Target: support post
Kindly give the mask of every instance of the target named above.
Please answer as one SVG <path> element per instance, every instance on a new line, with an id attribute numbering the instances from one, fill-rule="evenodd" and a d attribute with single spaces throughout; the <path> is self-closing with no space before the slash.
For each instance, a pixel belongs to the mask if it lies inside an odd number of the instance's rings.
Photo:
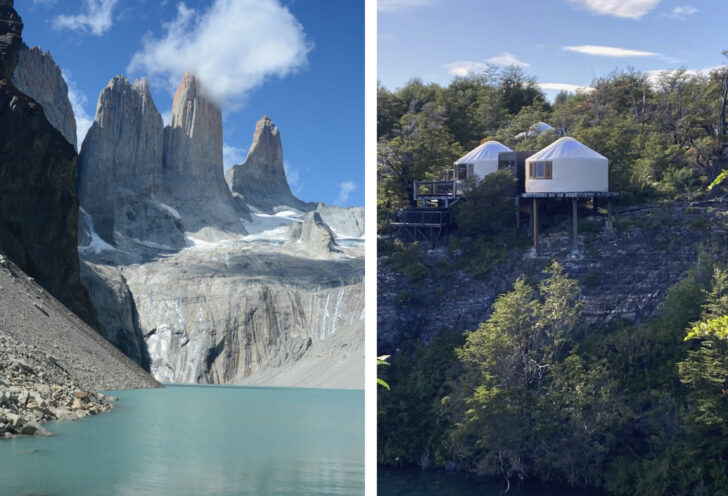
<path id="1" fill-rule="evenodd" d="M 595 215 L 598 214 L 598 204 L 597 197 L 595 196 L 593 197 L 592 198 L 592 206 L 593 212 Z"/>
<path id="2" fill-rule="evenodd" d="M 607 216 L 608 214 L 607 220 L 607 229 L 611 230 L 613 228 L 612 209 L 612 202 L 611 198 L 608 199 L 607 210 Z"/>
<path id="3" fill-rule="evenodd" d="M 533 234 L 533 243 L 534 251 L 538 254 L 538 207 L 537 198 L 534 196 L 532 204 L 532 212 Z"/>
<path id="4" fill-rule="evenodd" d="M 577 199 L 572 197 L 572 216 L 573 230 L 572 251 L 575 252 L 578 250 L 577 238 L 578 236 L 578 224 Z"/>
<path id="5" fill-rule="evenodd" d="M 517 230 L 520 229 L 520 195 L 516 195 L 515 199 L 516 215 L 516 224 Z"/>

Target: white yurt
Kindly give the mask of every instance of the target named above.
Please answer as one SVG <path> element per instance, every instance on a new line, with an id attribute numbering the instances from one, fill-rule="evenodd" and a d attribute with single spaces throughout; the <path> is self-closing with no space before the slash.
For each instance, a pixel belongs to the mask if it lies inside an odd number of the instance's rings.
<path id="1" fill-rule="evenodd" d="M 526 159 L 525 174 L 525 189 L 526 193 L 603 192 L 608 192 L 608 159 L 575 139 L 570 137 L 563 137 Z"/>
<path id="2" fill-rule="evenodd" d="M 548 132 L 554 132 L 556 131 L 553 127 L 546 123 L 539 121 L 530 126 L 528 130 L 520 133 L 513 138 L 516 140 L 521 140 L 527 137 L 538 136 Z"/>
<path id="3" fill-rule="evenodd" d="M 481 179 L 487 175 L 498 170 L 498 155 L 502 152 L 511 152 L 511 149 L 497 141 L 486 141 L 454 162 L 455 168 L 456 179 L 464 179 L 476 176 Z"/>

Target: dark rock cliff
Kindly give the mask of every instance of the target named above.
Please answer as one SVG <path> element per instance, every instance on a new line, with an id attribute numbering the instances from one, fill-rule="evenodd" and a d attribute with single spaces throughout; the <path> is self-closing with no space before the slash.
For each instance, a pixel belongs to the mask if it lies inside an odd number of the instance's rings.
<path id="1" fill-rule="evenodd" d="M 482 277 L 475 277 L 460 269 L 440 269 L 454 260 L 453 255 L 441 250 L 424 255 L 422 260 L 430 269 L 430 275 L 423 281 L 414 284 L 405 276 L 392 270 L 385 257 L 379 259 L 378 282 L 378 349 L 380 353 L 391 353 L 411 338 L 427 342 L 445 327 L 461 330 L 472 330 L 487 319 L 496 296 L 510 290 L 518 276 L 534 282 L 546 276 L 541 272 L 554 258 L 563 265 L 566 272 L 580 283 L 585 304 L 584 317 L 586 323 L 601 327 L 619 321 L 644 322 L 657 316 L 669 288 L 683 278 L 689 269 L 697 264 L 699 252 L 724 259 L 728 229 L 724 221 L 728 208 L 728 202 L 713 201 L 690 205 L 682 204 L 649 205 L 626 210 L 616 215 L 616 230 L 593 232 L 601 223 L 595 219 L 591 232 L 580 235 L 580 253 L 576 256 L 571 255 L 571 240 L 569 232 L 554 232 L 541 236 L 539 256 L 533 256 L 530 248 L 513 250 L 507 261 L 494 267 Z"/>
<path id="2" fill-rule="evenodd" d="M 81 285 L 77 249 L 78 202 L 76 191 L 76 151 L 61 133 L 48 122 L 40 105 L 15 87 L 11 80 L 21 46 L 22 21 L 13 8 L 13 1 L 0 0 L 0 250 L 19 265 L 21 269 L 92 326 L 97 327 L 97 319 L 85 288 Z"/>

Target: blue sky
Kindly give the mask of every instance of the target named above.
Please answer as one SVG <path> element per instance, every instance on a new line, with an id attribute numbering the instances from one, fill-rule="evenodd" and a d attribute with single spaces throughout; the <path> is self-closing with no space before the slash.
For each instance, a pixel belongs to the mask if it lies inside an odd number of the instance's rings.
<path id="1" fill-rule="evenodd" d="M 588 86 L 594 77 L 605 76 L 613 70 L 631 66 L 646 72 L 684 67 L 696 71 L 719 66 L 727 61 L 720 52 L 728 47 L 724 26 L 728 13 L 728 0 L 524 0 L 380 0 L 378 7 L 378 78 L 388 89 L 396 89 L 414 77 L 445 85 L 457 74 L 480 71 L 486 63 L 521 65 L 526 74 L 535 76 L 551 99 L 561 88 L 571 90 L 578 86 Z"/>
<path id="2" fill-rule="evenodd" d="M 301 199 L 348 206 L 364 204 L 364 1 L 314 0 L 163 0 L 15 0 L 15 7 L 24 21 L 23 40 L 30 46 L 40 46 L 50 51 L 72 90 L 70 94 L 80 129 L 89 126 L 94 117 L 98 95 L 112 77 L 120 73 L 131 79 L 148 76 L 155 104 L 165 119 L 171 108 L 174 91 L 185 69 L 192 69 L 207 84 L 222 107 L 226 167 L 242 162 L 251 143 L 256 121 L 268 114 L 281 131 L 284 158 L 292 189 Z"/>

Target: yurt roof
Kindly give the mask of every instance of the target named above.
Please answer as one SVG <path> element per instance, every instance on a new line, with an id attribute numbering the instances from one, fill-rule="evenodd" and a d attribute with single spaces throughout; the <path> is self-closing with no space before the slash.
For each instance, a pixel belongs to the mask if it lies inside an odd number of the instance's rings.
<path id="1" fill-rule="evenodd" d="M 499 153 L 513 151 L 509 148 L 498 141 L 488 141 L 483 143 L 460 158 L 454 164 L 469 164 L 486 161 L 498 160 Z"/>
<path id="2" fill-rule="evenodd" d="M 532 125 L 529 129 L 529 131 L 539 133 L 541 133 L 554 130 L 554 128 L 548 124 L 541 121 L 539 121 Z"/>
<path id="3" fill-rule="evenodd" d="M 527 158 L 527 161 L 546 160 L 552 160 L 560 158 L 574 158 L 597 159 L 607 160 L 606 157 L 591 149 L 574 138 L 568 137 L 562 137 L 533 155 Z"/>

